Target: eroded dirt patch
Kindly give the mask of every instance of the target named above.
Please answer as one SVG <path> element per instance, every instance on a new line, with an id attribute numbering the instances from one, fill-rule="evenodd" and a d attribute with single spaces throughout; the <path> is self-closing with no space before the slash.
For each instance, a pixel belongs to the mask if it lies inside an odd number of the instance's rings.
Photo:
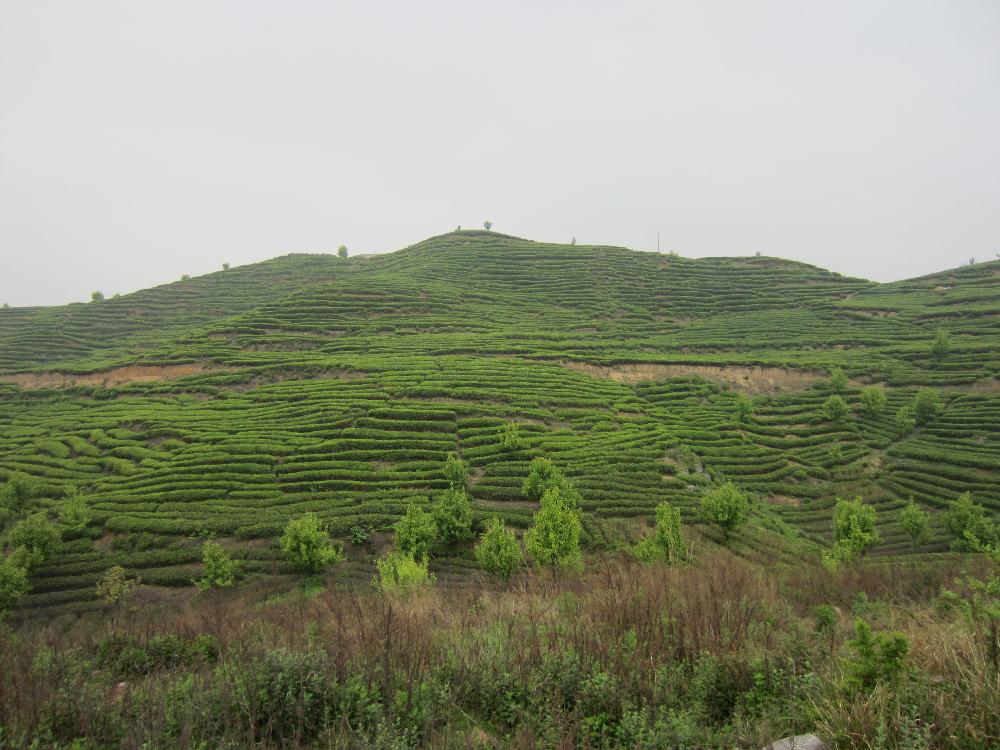
<path id="1" fill-rule="evenodd" d="M 77 386 L 112 386 L 133 383 L 153 382 L 178 378 L 210 372 L 226 372 L 224 368 L 217 368 L 198 363 L 188 363 L 173 365 L 131 365 L 98 372 L 77 374 L 50 371 L 0 375 L 0 382 L 14 383 L 25 389 L 62 388 Z"/>
<path id="2" fill-rule="evenodd" d="M 748 393 L 772 393 L 803 390 L 828 377 L 825 373 L 759 366 L 633 363 L 611 366 L 605 366 L 579 362 L 563 362 L 564 367 L 591 376 L 628 384 L 666 379 L 672 377 L 686 377 L 695 376 Z"/>

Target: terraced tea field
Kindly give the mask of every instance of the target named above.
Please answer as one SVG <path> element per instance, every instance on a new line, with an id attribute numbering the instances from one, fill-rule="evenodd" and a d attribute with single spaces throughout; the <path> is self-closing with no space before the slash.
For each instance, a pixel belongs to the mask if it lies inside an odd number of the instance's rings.
<path id="1" fill-rule="evenodd" d="M 615 248 L 543 244 L 486 232 L 464 231 L 436 237 L 392 254 L 344 260 L 327 255 L 291 255 L 96 303 L 0 311 L 0 481 L 24 476 L 36 482 L 32 506 L 57 509 L 71 486 L 84 495 L 95 514 L 86 529 L 66 532 L 60 555 L 33 572 L 25 613 L 52 605 L 79 611 L 96 606 L 94 582 L 110 565 L 121 564 L 151 586 L 188 586 L 200 567 L 200 537 L 214 535 L 253 571 L 284 572 L 275 540 L 288 518 L 313 510 L 345 540 L 356 525 L 386 531 L 410 503 L 424 504 L 446 486 L 442 463 L 454 451 L 472 465 L 472 493 L 479 519 L 496 513 L 515 526 L 526 527 L 534 508 L 519 490 L 532 457 L 548 456 L 575 482 L 583 497 L 590 545 L 600 546 L 632 519 L 647 519 L 657 503 L 669 499 L 694 524 L 697 499 L 710 484 L 731 480 L 755 495 L 755 522 L 734 549 L 750 559 L 775 549 L 791 557 L 827 543 L 835 498 L 860 495 L 877 507 L 883 540 L 875 554 L 912 554 L 894 513 L 911 497 L 935 513 L 965 490 L 992 512 L 1000 512 L 1000 262 L 985 263 L 895 284 L 878 284 L 768 257 L 691 259 Z M 909 428 L 895 418 L 923 386 L 937 389 L 942 408 L 931 420 Z M 823 414 L 834 366 L 845 370 L 848 417 L 833 422 Z M 460 581 L 475 564 L 469 553 L 435 560 L 439 579 Z M 861 409 L 861 389 L 872 383 L 884 387 L 888 405 L 876 416 Z M 362 581 L 372 575 L 366 553 L 349 546 L 345 575 Z M 737 395 L 754 397 L 754 414 L 745 422 L 737 418 Z M 921 554 L 947 549 L 939 524 Z M 520 442 L 504 446 L 504 427 L 517 423 Z M 947 334 L 947 346 L 933 349 L 940 330 Z"/>

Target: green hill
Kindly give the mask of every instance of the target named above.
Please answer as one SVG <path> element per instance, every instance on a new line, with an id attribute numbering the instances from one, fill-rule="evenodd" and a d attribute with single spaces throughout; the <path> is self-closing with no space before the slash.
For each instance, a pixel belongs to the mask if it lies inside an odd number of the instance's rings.
<path id="1" fill-rule="evenodd" d="M 187 585 L 198 570 L 199 543 L 190 536 L 215 534 L 256 570 L 285 570 L 272 541 L 290 516 L 314 510 L 343 537 L 359 524 L 385 530 L 413 502 L 422 503 L 446 486 L 441 467 L 446 454 L 456 450 L 473 466 L 473 493 L 478 515 L 498 514 L 523 527 L 534 510 L 519 489 L 532 456 L 551 457 L 581 489 L 591 543 L 600 546 L 615 527 L 604 520 L 647 517 L 662 499 L 678 504 L 689 522 L 703 488 L 729 478 L 758 497 L 755 523 L 734 549 L 750 559 L 776 548 L 791 556 L 810 543 L 825 544 L 835 497 L 860 494 L 877 506 L 883 541 L 876 554 L 909 553 L 894 513 L 911 496 L 936 511 L 966 490 L 989 509 L 1000 512 L 1000 262 L 986 263 L 889 285 L 849 278 L 808 265 L 767 257 L 689 259 L 617 248 L 536 243 L 489 232 L 465 231 L 436 237 L 391 254 L 345 260 L 323 255 L 291 255 L 96 303 L 0 311 L 0 478 L 32 477 L 38 507 L 57 508 L 67 487 L 77 487 L 96 512 L 92 524 L 67 540 L 58 558 L 34 572 L 27 609 L 53 604 L 92 607 L 94 580 L 112 564 L 123 564 L 150 584 Z M 908 430 L 895 417 L 921 387 L 937 388 L 942 410 L 931 419 Z M 851 378 L 842 393 L 850 416 L 835 423 L 823 414 L 833 366 Z M 888 405 L 876 416 L 860 409 L 861 389 L 875 382 L 885 388 Z M 474 562 L 460 555 L 436 562 L 440 577 L 461 577 Z M 736 401 L 739 393 L 754 395 L 753 418 L 739 422 Z M 503 427 L 512 422 L 519 427 L 520 445 L 502 445 Z M 946 549 L 943 530 L 937 525 L 927 552 Z M 933 351 L 937 332 L 946 331 L 948 345 Z M 355 560 L 354 576 L 371 575 Z"/>

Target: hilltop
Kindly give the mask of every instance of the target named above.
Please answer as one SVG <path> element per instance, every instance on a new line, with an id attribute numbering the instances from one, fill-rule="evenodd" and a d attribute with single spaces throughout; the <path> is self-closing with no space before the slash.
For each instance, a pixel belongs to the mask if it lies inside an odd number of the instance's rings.
<path id="1" fill-rule="evenodd" d="M 358 525 L 385 532 L 409 504 L 423 504 L 446 486 L 440 465 L 453 450 L 471 464 L 476 519 L 498 514 L 517 527 L 526 526 L 535 507 L 520 492 L 530 458 L 549 456 L 580 489 L 592 548 L 613 547 L 663 499 L 677 504 L 689 523 L 702 490 L 729 479 L 756 496 L 755 522 L 733 551 L 748 559 L 814 554 L 827 543 L 834 498 L 861 495 L 880 511 L 881 555 L 912 554 L 894 513 L 911 497 L 935 514 L 965 490 L 994 513 L 1000 507 L 1000 262 L 984 263 L 913 280 L 880 284 L 769 256 L 691 259 L 612 247 L 538 243 L 490 232 L 462 231 L 435 237 L 390 254 L 361 258 L 293 254 L 94 303 L 0 311 L 0 480 L 24 476 L 37 482 L 37 506 L 56 508 L 68 487 L 78 488 L 96 513 L 90 526 L 68 538 L 60 557 L 36 570 L 23 611 L 94 608 L 94 581 L 110 564 L 122 564 L 151 584 L 186 586 L 199 569 L 200 549 L 191 536 L 215 534 L 253 571 L 285 572 L 273 540 L 289 518 L 313 510 L 343 539 Z M 923 425 L 901 426 L 895 417 L 922 386 L 936 388 L 942 408 Z M 830 368 L 844 369 L 849 417 L 831 422 L 822 406 L 834 391 Z M 474 564 L 467 553 L 434 562 L 441 580 L 461 580 Z M 878 415 L 860 409 L 861 389 L 873 383 L 884 387 L 888 403 Z M 348 552 L 347 578 L 370 578 L 370 558 Z M 937 522 L 922 552 L 946 550 L 944 531 Z M 754 397 L 752 419 L 738 419 L 738 395 Z M 519 446 L 503 446 L 503 427 L 518 424 Z M 942 352 L 932 348 L 941 330 L 948 341 Z M 706 543 L 720 540 L 704 527 Z"/>

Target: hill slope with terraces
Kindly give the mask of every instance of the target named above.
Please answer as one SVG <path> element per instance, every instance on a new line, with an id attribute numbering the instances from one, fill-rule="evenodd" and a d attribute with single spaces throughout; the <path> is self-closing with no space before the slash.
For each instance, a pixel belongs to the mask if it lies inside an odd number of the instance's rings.
<path id="1" fill-rule="evenodd" d="M 25 609 L 94 607 L 93 583 L 111 564 L 121 564 L 151 585 L 188 585 L 199 569 L 201 535 L 214 534 L 253 570 L 284 572 L 274 540 L 289 517 L 315 510 L 341 538 L 363 523 L 385 532 L 410 503 L 423 503 L 446 486 L 441 463 L 457 450 L 473 468 L 471 489 L 479 519 L 494 513 L 523 528 L 534 510 L 519 489 L 531 457 L 554 459 L 582 492 L 590 545 L 606 546 L 665 499 L 679 505 L 688 523 L 706 486 L 730 479 L 755 495 L 755 520 L 734 550 L 751 559 L 778 548 L 790 558 L 826 544 L 835 497 L 861 495 L 878 507 L 883 542 L 874 554 L 912 554 L 893 513 L 911 497 L 934 512 L 965 491 L 996 513 L 1000 508 L 1000 262 L 986 263 L 887 285 L 849 278 L 813 266 L 767 257 L 693 259 L 608 247 L 543 244 L 487 232 L 463 231 L 436 237 L 391 254 L 345 260 L 325 255 L 291 255 L 92 304 L 0 310 L 0 482 L 22 474 L 37 481 L 36 506 L 57 508 L 68 486 L 78 487 L 96 513 L 91 525 L 66 541 L 59 556 L 35 572 Z M 894 417 L 922 386 L 937 388 L 943 409 L 927 424 L 904 430 Z M 822 414 L 833 366 L 846 371 L 849 418 L 833 423 Z M 460 581 L 475 564 L 470 554 L 458 552 L 434 561 L 439 578 Z M 882 384 L 889 404 L 877 418 L 860 410 L 861 388 Z M 350 549 L 344 576 L 370 578 L 370 561 L 362 551 Z M 755 416 L 744 424 L 735 415 L 740 393 L 754 396 Z M 518 423 L 521 446 L 502 446 L 502 428 Z M 923 552 L 946 550 L 944 532 L 939 526 Z M 931 345 L 939 331 L 947 331 L 950 347 L 936 356 Z"/>

